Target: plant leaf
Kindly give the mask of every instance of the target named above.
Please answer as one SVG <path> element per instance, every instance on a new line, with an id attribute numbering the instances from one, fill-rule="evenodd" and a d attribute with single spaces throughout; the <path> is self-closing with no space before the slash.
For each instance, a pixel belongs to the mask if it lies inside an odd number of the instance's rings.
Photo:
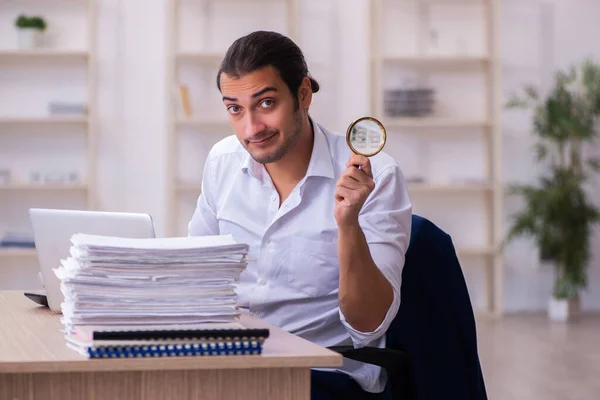
<path id="1" fill-rule="evenodd" d="M 588 160 L 588 164 L 591 169 L 595 172 L 600 172 L 600 158 L 596 157 L 597 158 L 592 158 Z"/>
<path id="2" fill-rule="evenodd" d="M 527 108 L 529 107 L 529 103 L 515 95 L 512 95 L 505 105 L 505 108 L 509 109 L 516 108 Z"/>
<path id="3" fill-rule="evenodd" d="M 536 159 L 538 162 L 543 161 L 546 157 L 548 153 L 548 150 L 546 146 L 542 143 L 538 143 L 535 145 Z"/>
<path id="4" fill-rule="evenodd" d="M 538 91 L 537 90 L 533 85 L 529 84 L 527 85 L 525 85 L 524 90 L 526 94 L 527 94 L 529 98 L 535 101 L 538 101 L 539 97 Z"/>

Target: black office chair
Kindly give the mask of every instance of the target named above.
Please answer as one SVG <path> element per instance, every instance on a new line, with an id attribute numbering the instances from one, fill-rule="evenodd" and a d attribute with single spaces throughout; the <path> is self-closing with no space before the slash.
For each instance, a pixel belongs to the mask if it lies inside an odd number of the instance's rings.
<path id="1" fill-rule="evenodd" d="M 407 252 L 402 277 L 400 309 L 387 332 L 385 349 L 365 347 L 357 349 L 341 346 L 330 348 L 348 358 L 380 366 L 386 369 L 390 388 L 394 399 L 405 400 L 409 399 L 428 400 L 436 399 L 487 400 L 486 390 L 478 356 L 475 321 L 467 286 L 450 236 L 425 218 L 413 214 L 410 246 Z"/>

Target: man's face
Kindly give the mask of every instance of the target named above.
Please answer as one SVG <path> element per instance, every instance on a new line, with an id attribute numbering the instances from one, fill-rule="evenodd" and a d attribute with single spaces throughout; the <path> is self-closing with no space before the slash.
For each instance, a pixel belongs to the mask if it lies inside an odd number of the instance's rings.
<path id="1" fill-rule="evenodd" d="M 301 120 L 301 107 L 297 108 L 294 98 L 276 70 L 272 66 L 267 66 L 234 79 L 223 72 L 220 77 L 221 93 L 233 128 L 238 139 L 256 161 L 263 164 L 275 162 L 283 158 L 298 141 L 302 135 Z"/>

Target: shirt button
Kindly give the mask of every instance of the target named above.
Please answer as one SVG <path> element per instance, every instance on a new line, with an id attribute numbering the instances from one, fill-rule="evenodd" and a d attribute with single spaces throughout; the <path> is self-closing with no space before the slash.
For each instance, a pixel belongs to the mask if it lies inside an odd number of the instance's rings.
<path id="1" fill-rule="evenodd" d="M 263 279 L 261 278 L 257 280 L 257 283 L 262 286 L 264 286 L 266 283 L 267 282 Z"/>
<path id="2" fill-rule="evenodd" d="M 269 239 L 267 239 L 265 243 L 268 245 L 272 244 L 271 243 L 271 240 Z"/>
<path id="3" fill-rule="evenodd" d="M 274 202 L 276 201 L 276 197 L 275 196 L 271 196 L 271 201 Z"/>

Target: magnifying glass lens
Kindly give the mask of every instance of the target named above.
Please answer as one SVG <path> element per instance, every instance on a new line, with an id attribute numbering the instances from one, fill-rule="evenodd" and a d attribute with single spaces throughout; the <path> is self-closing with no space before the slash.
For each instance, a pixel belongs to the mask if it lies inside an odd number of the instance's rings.
<path id="1" fill-rule="evenodd" d="M 347 142 L 349 146 L 354 153 L 369 157 L 378 154 L 383 148 L 386 141 L 386 131 L 381 122 L 371 117 L 362 117 L 351 124 L 348 128 L 346 136 Z"/>

